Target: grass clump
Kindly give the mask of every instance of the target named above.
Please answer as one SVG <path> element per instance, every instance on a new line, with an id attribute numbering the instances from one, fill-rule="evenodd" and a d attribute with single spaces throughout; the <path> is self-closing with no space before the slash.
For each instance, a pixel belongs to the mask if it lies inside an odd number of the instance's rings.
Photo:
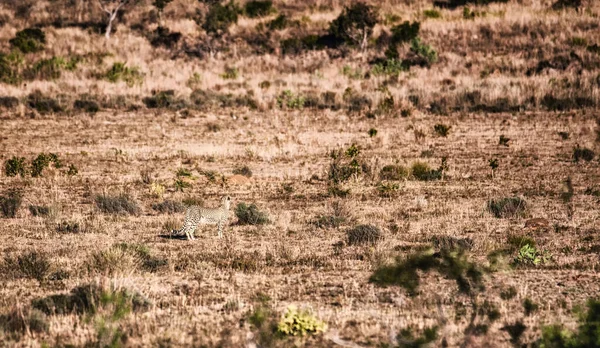
<path id="1" fill-rule="evenodd" d="M 595 154 L 593 150 L 586 148 L 581 148 L 578 144 L 573 150 L 573 159 L 575 162 L 579 162 L 581 160 L 585 160 L 583 161 L 589 162 L 593 160 L 595 156 Z"/>
<path id="2" fill-rule="evenodd" d="M 438 10 L 434 9 L 428 9 L 423 12 L 423 14 L 426 18 L 437 19 L 442 17 L 441 13 Z"/>
<path id="3" fill-rule="evenodd" d="M 4 53 L 0 53 L 0 82 L 14 85 L 20 83 L 22 79 L 21 72 L 22 67 L 24 60 L 22 54 L 18 51 L 13 51 L 6 54 Z"/>
<path id="4" fill-rule="evenodd" d="M 298 308 L 294 306 L 289 306 L 277 326 L 277 332 L 283 335 L 302 336 L 306 334 L 314 334 L 326 331 L 327 325 L 313 316 L 308 310 L 298 310 Z"/>
<path id="5" fill-rule="evenodd" d="M 40 153 L 36 158 L 32 160 L 31 169 L 31 177 L 41 177 L 45 168 L 47 168 L 52 162 L 55 168 L 59 168 L 63 166 L 57 154 L 50 153 L 46 154 L 47 153 Z"/>
<path id="6" fill-rule="evenodd" d="M 32 216 L 36 217 L 39 216 L 45 216 L 49 215 L 50 211 L 50 208 L 46 206 L 29 205 L 29 210 Z"/>
<path id="7" fill-rule="evenodd" d="M 277 98 L 277 104 L 279 108 L 298 109 L 302 109 L 305 105 L 306 99 L 302 96 L 298 94 L 294 94 L 291 90 L 284 90 Z"/>
<path id="8" fill-rule="evenodd" d="M 44 96 L 40 91 L 36 91 L 28 95 L 27 100 L 27 105 L 29 108 L 37 110 L 41 114 L 57 113 L 64 111 L 64 109 L 57 100 L 49 97 Z"/>
<path id="9" fill-rule="evenodd" d="M 415 295 L 420 283 L 420 275 L 427 272 L 436 271 L 445 277 L 456 281 L 460 292 L 469 293 L 474 289 L 483 289 L 483 271 L 478 267 L 476 263 L 469 261 L 466 255 L 463 251 L 442 250 L 438 253 L 434 253 L 432 249 L 424 252 L 420 252 L 410 255 L 404 259 L 397 258 L 395 264 L 384 266 L 377 269 L 370 278 L 371 282 L 381 285 L 398 285 L 406 289 L 411 295 Z"/>
<path id="10" fill-rule="evenodd" d="M 122 214 L 137 215 L 142 211 L 138 205 L 129 195 L 125 194 L 121 194 L 114 196 L 103 194 L 96 196 L 96 206 L 103 212 L 109 214 Z"/>
<path id="11" fill-rule="evenodd" d="M 246 205 L 248 204 L 241 202 L 236 206 L 235 210 L 235 214 L 238 219 L 238 223 L 242 225 L 262 225 L 266 224 L 270 222 L 268 216 L 265 212 L 260 211 L 255 204 Z"/>
<path id="12" fill-rule="evenodd" d="M 412 328 L 405 328 L 400 331 L 396 338 L 398 343 L 398 347 L 426 347 L 430 346 L 437 340 L 438 336 L 437 327 L 429 327 L 425 328 L 420 336 L 415 337 Z"/>
<path id="13" fill-rule="evenodd" d="M 164 91 L 152 91 L 152 96 L 142 98 L 142 102 L 146 105 L 147 108 L 168 108 L 172 107 L 177 106 L 183 107 L 182 103 L 175 99 L 175 90 L 166 90 Z"/>
<path id="14" fill-rule="evenodd" d="M 15 37 L 9 41 L 12 47 L 19 49 L 22 53 L 31 53 L 38 52 L 44 50 L 46 41 L 45 34 L 40 28 L 27 28 L 16 33 Z"/>
<path id="15" fill-rule="evenodd" d="M 72 313 L 81 314 L 95 314 L 99 309 L 112 308 L 114 317 L 121 318 L 132 311 L 144 311 L 150 308 L 150 302 L 145 297 L 138 293 L 129 291 L 126 289 L 106 289 L 94 284 L 89 284 L 73 288 L 69 294 L 57 294 L 42 298 L 32 300 L 32 307 L 48 315 L 67 315 Z"/>
<path id="16" fill-rule="evenodd" d="M 88 113 L 93 114 L 97 113 L 100 109 L 100 108 L 99 104 L 95 101 L 91 100 L 80 99 L 76 99 L 73 105 L 73 108 L 77 110 L 81 110 Z"/>
<path id="17" fill-rule="evenodd" d="M 447 137 L 451 128 L 452 127 L 444 124 L 437 124 L 434 126 L 434 130 L 437 135 L 441 137 Z"/>
<path id="18" fill-rule="evenodd" d="M 551 256 L 547 251 L 542 252 L 535 247 L 529 244 L 525 244 L 520 248 L 516 258 L 515 257 L 514 264 L 517 265 L 530 265 L 537 266 L 540 264 L 546 263 L 550 260 Z"/>
<path id="19" fill-rule="evenodd" d="M 8 159 L 5 163 L 4 171 L 6 176 L 13 177 L 19 175 L 22 177 L 26 176 L 27 170 L 25 163 L 25 158 L 21 157 L 13 156 L 12 158 Z"/>
<path id="20" fill-rule="evenodd" d="M 437 169 L 431 169 L 427 163 L 418 161 L 414 162 L 411 167 L 411 171 L 412 175 L 415 179 L 423 181 L 427 181 L 440 180 L 442 177 L 443 172 L 445 168 L 445 162 L 446 161 L 442 160 L 442 166 Z"/>
<path id="21" fill-rule="evenodd" d="M 373 225 L 364 224 L 356 226 L 346 232 L 347 236 L 347 241 L 348 245 L 354 245 L 375 244 L 379 241 L 383 239 L 383 235 L 380 229 Z"/>
<path id="22" fill-rule="evenodd" d="M 94 274 L 111 275 L 132 273 L 139 270 L 143 270 L 151 272 L 155 272 L 168 263 L 167 260 L 153 256 L 145 245 L 138 244 L 118 243 L 107 249 L 93 253 L 87 263 L 88 272 Z"/>
<path id="23" fill-rule="evenodd" d="M 526 209 L 527 204 L 525 200 L 519 197 L 506 197 L 508 198 L 493 199 L 489 200 L 487 206 L 488 210 L 497 218 L 509 218 L 523 215 Z"/>
<path id="24" fill-rule="evenodd" d="M 67 60 L 61 57 L 54 56 L 50 58 L 41 60 L 37 62 L 29 69 L 25 73 L 30 79 L 36 78 L 44 80 L 54 80 L 60 78 L 63 70 L 67 70 L 71 71 L 75 70 L 80 60 L 80 57 L 72 57 L 71 59 Z"/>
<path id="25" fill-rule="evenodd" d="M 164 214 L 165 213 L 170 214 L 183 212 L 185 210 L 185 206 L 181 203 L 176 201 L 168 200 L 164 200 L 163 202 L 152 204 L 152 209 L 159 212 Z"/>
<path id="26" fill-rule="evenodd" d="M 276 11 L 273 7 L 273 2 L 270 0 L 251 0 L 245 4 L 244 9 L 244 13 L 251 18 L 264 17 Z"/>
<path id="27" fill-rule="evenodd" d="M 22 198 L 23 196 L 21 191 L 16 189 L 10 189 L 4 194 L 0 197 L 0 211 L 4 218 L 14 218 L 22 203 Z"/>
<path id="28" fill-rule="evenodd" d="M 48 331 L 49 325 L 46 315 L 42 312 L 36 309 L 16 307 L 7 314 L 0 314 L 0 331 L 12 334 L 13 338 L 18 339 L 23 335 L 29 332 L 38 333 L 43 333 Z"/>
<path id="29" fill-rule="evenodd" d="M 249 178 L 252 177 L 252 173 L 251 169 L 247 166 L 243 166 L 239 167 L 236 167 L 232 172 L 237 175 L 241 175 Z"/>
<path id="30" fill-rule="evenodd" d="M 51 263 L 48 256 L 44 253 L 32 251 L 24 254 L 20 255 L 15 258 L 8 256 L 5 257 L 4 262 L 4 268 L 16 278 L 22 278 L 35 279 L 39 281 L 46 279 L 50 271 Z"/>
<path id="31" fill-rule="evenodd" d="M 8 109 L 17 107 L 20 103 L 18 98 L 17 97 L 7 96 L 0 96 L 0 107 L 6 108 Z M 0 66 L 0 81 L 2 81 L 1 74 L 1 70 L 2 68 Z"/>
<path id="32" fill-rule="evenodd" d="M 115 62 L 111 68 L 104 75 L 107 80 L 114 83 L 121 81 L 125 82 L 129 87 L 131 87 L 137 84 L 141 84 L 143 80 L 143 74 L 140 72 L 138 67 L 128 67 L 125 63 L 119 62 Z"/>
<path id="33" fill-rule="evenodd" d="M 385 165 L 380 171 L 379 176 L 381 180 L 401 180 L 409 176 L 409 170 L 401 165 Z"/>

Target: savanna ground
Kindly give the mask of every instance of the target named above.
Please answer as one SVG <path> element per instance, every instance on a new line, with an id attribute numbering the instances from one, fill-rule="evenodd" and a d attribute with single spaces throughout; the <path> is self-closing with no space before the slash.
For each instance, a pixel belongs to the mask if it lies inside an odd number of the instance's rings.
<path id="1" fill-rule="evenodd" d="M 569 331 L 574 347 L 598 346 L 597 318 L 578 318 L 600 293 L 600 162 L 596 154 L 600 148 L 600 6 L 595 1 L 421 1 L 368 3 L 352 18 L 351 3 L 334 1 L 276 2 L 257 13 L 245 4 L 176 0 L 129 2 L 118 11 L 109 40 L 105 38 L 106 15 L 96 3 L 79 1 L 6 1 L 0 5 L 1 210 L 0 243 L 0 346 L 364 346 L 383 347 L 406 346 L 567 346 Z M 195 242 L 170 237 L 170 231 L 181 226 L 187 203 L 217 207 L 224 193 L 233 197 L 232 215 L 221 240 L 214 226 L 199 226 Z M 297 307 L 296 326 L 282 325 L 290 304 Z"/>

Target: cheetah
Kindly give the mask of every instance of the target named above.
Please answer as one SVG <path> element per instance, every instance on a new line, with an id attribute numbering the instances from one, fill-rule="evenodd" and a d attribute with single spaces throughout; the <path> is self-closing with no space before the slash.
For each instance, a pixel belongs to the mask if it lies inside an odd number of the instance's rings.
<path id="1" fill-rule="evenodd" d="M 178 236 L 186 236 L 188 240 L 195 240 L 194 233 L 199 224 L 209 224 L 218 226 L 218 234 L 219 238 L 222 238 L 223 226 L 227 221 L 229 217 L 229 212 L 231 201 L 231 196 L 224 196 L 221 200 L 221 206 L 218 208 L 206 208 L 195 205 L 193 205 L 187 208 L 184 223 L 182 228 L 178 230 L 173 230 L 173 235 Z"/>

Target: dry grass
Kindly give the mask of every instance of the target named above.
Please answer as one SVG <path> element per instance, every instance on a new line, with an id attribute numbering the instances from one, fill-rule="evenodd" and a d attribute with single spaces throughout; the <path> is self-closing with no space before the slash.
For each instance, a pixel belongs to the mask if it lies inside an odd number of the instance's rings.
<path id="1" fill-rule="evenodd" d="M 433 14 L 430 1 L 381 2 L 380 17 L 365 51 L 349 48 L 309 50 L 297 55 L 282 55 L 280 41 L 323 34 L 344 7 L 337 1 L 273 2 L 279 12 L 252 19 L 243 16 L 220 37 L 210 39 L 193 19 L 209 10 L 204 1 L 174 0 L 163 11 L 159 24 L 183 35 L 171 48 L 151 45 L 159 20 L 149 0 L 123 12 L 108 43 L 93 24 L 105 15 L 87 2 L 10 1 L 0 4 L 0 53 L 10 53 L 10 39 L 26 27 L 39 26 L 46 34 L 45 50 L 23 55 L 18 83 L 0 83 L 2 168 L 0 183 L 2 223 L 0 227 L 0 340 L 10 346 L 74 345 L 159 346 L 274 346 L 395 345 L 424 339 L 451 346 L 509 346 L 535 343 L 545 325 L 560 323 L 575 329 L 577 320 L 572 311 L 600 292 L 598 220 L 599 124 L 594 111 L 600 104 L 600 65 L 597 51 L 599 3 L 585 0 L 582 10 L 549 11 L 554 1 L 514 1 L 469 7 L 475 14 L 440 8 Z M 406 20 L 421 22 L 420 39 L 437 51 L 437 61 L 408 69 L 382 62 L 392 27 Z M 222 240 L 216 237 L 213 227 L 200 225 L 196 242 L 170 238 L 170 231 L 182 227 L 185 204 L 216 206 L 224 193 L 233 197 L 232 212 Z M 30 176 L 30 160 L 44 153 L 58 154 L 64 167 L 46 166 L 42 176 Z M 278 325 L 290 304 L 304 314 L 285 320 L 308 327 L 277 331 Z M 284 29 L 268 31 L 268 23 L 283 13 L 291 23 Z M 519 253 L 526 243 L 545 261 L 536 263 Z M 525 227 L 526 219 L 543 218 L 550 222 L 546 228 Z M 476 300 L 462 289 L 465 279 L 478 286 Z M 415 55 L 407 45 L 397 47 L 401 57 Z M 375 273 L 387 280 L 381 284 L 368 281 Z M 33 74 L 31 69 L 44 59 L 45 69 Z M 290 338 L 285 332 L 319 332 Z M 403 277 L 418 277 L 418 282 L 403 283 Z M 567 202 L 564 182 L 570 177 Z M 226 180 L 234 174 L 248 180 Z M 488 164 L 497 158 L 493 174 Z"/>

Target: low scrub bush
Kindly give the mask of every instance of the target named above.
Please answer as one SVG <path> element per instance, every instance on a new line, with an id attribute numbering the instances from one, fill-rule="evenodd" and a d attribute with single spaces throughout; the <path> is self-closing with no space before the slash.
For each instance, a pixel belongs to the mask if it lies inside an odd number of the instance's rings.
<path id="1" fill-rule="evenodd" d="M 47 153 L 40 153 L 36 158 L 32 160 L 31 168 L 30 172 L 32 177 L 41 177 L 45 168 L 47 168 L 52 162 L 55 168 L 61 168 L 62 164 L 57 154 L 50 153 L 46 154 Z"/>
<path id="2" fill-rule="evenodd" d="M 39 281 L 46 279 L 50 271 L 51 263 L 48 256 L 44 253 L 35 251 L 31 251 L 15 257 L 6 256 L 4 260 L 4 267 L 8 273 L 17 278 L 24 278 L 35 279 Z"/>
<path id="3" fill-rule="evenodd" d="M 104 75 L 107 80 L 114 83 L 121 81 L 125 82 L 129 87 L 143 83 L 143 75 L 140 71 L 138 67 L 129 67 L 124 64 L 126 63 L 119 62 L 115 62 L 113 65 Z"/>
<path id="4" fill-rule="evenodd" d="M 43 206 L 31 205 L 28 207 L 32 216 L 36 217 L 37 216 L 45 216 L 49 215 L 50 211 L 50 208 L 46 206 Z"/>
<path id="5" fill-rule="evenodd" d="M 24 60 L 22 54 L 18 51 L 14 51 L 9 53 L 0 53 L 0 82 L 14 85 L 20 83 L 22 79 L 21 72 Z"/>
<path id="6" fill-rule="evenodd" d="M 245 176 L 249 178 L 252 177 L 252 173 L 251 169 L 247 166 L 240 166 L 242 167 L 237 167 L 233 169 L 233 174 L 235 174 Z"/>
<path id="7" fill-rule="evenodd" d="M 363 49 L 366 48 L 367 43 L 373 32 L 373 27 L 378 23 L 378 17 L 375 7 L 362 2 L 357 2 L 352 5 L 344 8 L 342 12 L 335 20 L 331 22 L 329 29 L 329 34 L 333 37 L 346 43 L 351 46 L 357 46 Z"/>
<path id="8" fill-rule="evenodd" d="M 73 107 L 75 110 L 79 110 L 92 114 L 94 114 L 100 110 L 100 106 L 99 105 L 96 101 L 90 100 L 81 99 L 77 99 L 74 103 Z"/>
<path id="9" fill-rule="evenodd" d="M 267 214 L 259 210 L 257 206 L 253 204 L 248 205 L 242 202 L 237 205 L 235 209 L 235 214 L 238 219 L 238 223 L 242 225 L 261 225 L 266 224 L 270 222 Z"/>
<path id="10" fill-rule="evenodd" d="M 41 29 L 37 28 L 27 28 L 16 33 L 15 37 L 9 41 L 12 47 L 19 49 L 22 53 L 29 53 L 38 52 L 44 50 L 46 41 L 45 34 Z"/>
<path id="11" fill-rule="evenodd" d="M 383 235 L 381 231 L 378 227 L 371 225 L 358 225 L 351 229 L 346 232 L 347 236 L 347 241 L 348 245 L 374 244 L 383 239 Z"/>
<path id="12" fill-rule="evenodd" d="M 527 204 L 525 200 L 519 197 L 506 197 L 508 198 L 493 199 L 489 200 L 487 206 L 488 210 L 497 218 L 509 218 L 518 216 L 522 216 L 525 212 Z"/>
<path id="13" fill-rule="evenodd" d="M 152 96 L 142 98 L 142 102 L 146 105 L 147 108 L 162 108 L 181 109 L 187 106 L 186 101 L 182 100 L 175 97 L 175 90 L 167 90 L 163 91 L 152 91 Z"/>
<path id="14" fill-rule="evenodd" d="M 223 5 L 217 2 L 211 6 L 202 25 L 202 27 L 207 33 L 219 36 L 227 32 L 230 25 L 237 23 L 238 19 L 238 14 L 242 12 L 233 1 Z"/>
<path id="15" fill-rule="evenodd" d="M 411 169 L 412 176 L 418 180 L 424 181 L 441 180 L 444 168 L 444 165 L 437 169 L 431 169 L 427 163 L 418 161 L 412 164 Z"/>
<path id="16" fill-rule="evenodd" d="M 542 337 L 536 342 L 535 346 L 540 347 L 565 347 L 574 348 L 597 347 L 600 340 L 600 299 L 590 298 L 586 303 L 587 310 L 581 313 L 577 329 L 572 331 L 559 324 L 542 327 Z"/>
<path id="17" fill-rule="evenodd" d="M 43 95 L 40 91 L 36 91 L 28 95 L 27 100 L 27 105 L 28 107 L 37 111 L 41 114 L 58 113 L 64 111 L 64 109 L 57 100 Z"/>
<path id="18" fill-rule="evenodd" d="M 152 209 L 159 212 L 164 214 L 165 213 L 169 214 L 178 213 L 185 211 L 185 206 L 181 203 L 176 201 L 168 200 L 162 201 L 164 202 L 152 204 Z"/>
<path id="19" fill-rule="evenodd" d="M 13 156 L 12 158 L 8 159 L 5 163 L 4 171 L 6 176 L 13 177 L 19 175 L 24 178 L 28 171 L 26 166 L 24 157 L 19 157 Z"/>
<path id="20" fill-rule="evenodd" d="M 41 60 L 35 63 L 31 68 L 24 72 L 25 77 L 31 79 L 54 80 L 60 78 L 63 70 L 71 71 L 75 70 L 80 60 L 80 57 L 73 57 L 67 61 L 65 58 L 55 56 L 50 58 Z"/>
<path id="21" fill-rule="evenodd" d="M 20 190 L 14 189 L 9 190 L 0 197 L 0 211 L 3 217 L 8 218 L 14 218 L 22 203 L 22 198 L 23 196 Z"/>
<path id="22" fill-rule="evenodd" d="M 18 98 L 10 96 L 0 96 L 0 107 L 4 108 L 9 109 L 17 107 L 20 103 Z M 0 81 L 2 81 L 1 75 L 1 71 L 0 74 Z M 2 68 L 0 66 L 0 72 Z"/>
<path id="23" fill-rule="evenodd" d="M 153 47 L 164 47 L 168 49 L 172 49 L 175 48 L 182 37 L 182 34 L 178 32 L 172 32 L 168 27 L 159 26 L 149 35 L 148 39 Z"/>
<path id="24" fill-rule="evenodd" d="M 17 307 L 6 314 L 0 314 L 0 330 L 10 334 L 17 340 L 23 335 L 30 333 L 43 333 L 49 331 L 49 324 L 46 315 L 41 311 L 34 309 Z"/>
<path id="25" fill-rule="evenodd" d="M 401 165 L 386 165 L 379 171 L 379 176 L 381 180 L 401 180 L 407 178 L 409 175 L 409 170 Z"/>
<path id="26" fill-rule="evenodd" d="M 437 124 L 434 126 L 434 130 L 437 135 L 441 137 L 447 137 L 451 128 L 452 127 L 444 124 Z"/>
<path id="27" fill-rule="evenodd" d="M 280 108 L 297 109 L 301 109 L 304 107 L 306 99 L 302 96 L 298 94 L 294 94 L 291 90 L 284 90 L 277 98 L 277 103 Z"/>
<path id="28" fill-rule="evenodd" d="M 244 12 L 248 17 L 252 18 L 263 17 L 268 15 L 276 11 L 273 7 L 273 2 L 270 0 L 251 0 L 246 3 L 244 7 Z"/>
<path id="29" fill-rule="evenodd" d="M 96 202 L 96 206 L 103 212 L 109 214 L 121 214 L 138 215 L 141 211 L 141 210 L 137 203 L 129 195 L 125 194 L 120 194 L 116 196 L 103 194 L 101 195 L 97 195 L 95 200 Z"/>
<path id="30" fill-rule="evenodd" d="M 593 150 L 586 148 L 582 148 L 577 145 L 573 150 L 573 159 L 575 162 L 579 162 L 581 160 L 585 160 L 583 161 L 589 162 L 593 160 L 595 156 L 595 154 Z"/>

